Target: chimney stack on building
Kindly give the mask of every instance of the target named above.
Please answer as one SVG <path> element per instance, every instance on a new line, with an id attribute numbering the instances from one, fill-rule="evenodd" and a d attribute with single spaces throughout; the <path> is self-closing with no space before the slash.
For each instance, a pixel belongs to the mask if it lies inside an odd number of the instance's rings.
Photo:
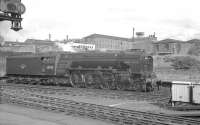
<path id="1" fill-rule="evenodd" d="M 134 42 L 135 36 L 135 28 L 133 26 L 132 37 L 132 42 Z"/>
<path id="2" fill-rule="evenodd" d="M 49 41 L 51 41 L 51 34 L 49 32 Z"/>
<path id="3" fill-rule="evenodd" d="M 135 30 L 133 26 L 133 34 L 132 38 L 134 41 L 134 38 Z"/>
<path id="4" fill-rule="evenodd" d="M 68 35 L 66 35 L 66 41 L 70 40 L 69 39 Z"/>

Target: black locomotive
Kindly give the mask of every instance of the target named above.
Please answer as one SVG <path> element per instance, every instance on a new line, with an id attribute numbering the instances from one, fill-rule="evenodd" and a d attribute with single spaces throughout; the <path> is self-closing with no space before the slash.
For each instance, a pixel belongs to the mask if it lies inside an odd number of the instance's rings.
<path id="1" fill-rule="evenodd" d="M 28 84 L 56 85 L 65 86 L 77 87 L 94 88 L 107 89 L 130 90 L 135 90 L 144 91 L 152 89 L 152 83 L 151 83 L 153 71 L 153 58 L 147 55 L 143 52 L 97 52 L 68 53 L 44 54 L 16 56 L 10 56 L 6 58 L 6 74 L 8 82 L 12 82 Z"/>

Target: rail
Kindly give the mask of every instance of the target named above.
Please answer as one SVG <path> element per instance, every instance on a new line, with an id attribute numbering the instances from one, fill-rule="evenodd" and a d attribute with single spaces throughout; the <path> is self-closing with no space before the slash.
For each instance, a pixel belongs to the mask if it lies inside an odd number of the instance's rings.
<path id="1" fill-rule="evenodd" d="M 28 93 L 27 91 L 21 92 L 7 89 L 2 93 L 4 98 L 8 103 L 12 103 L 21 105 L 33 108 L 36 108 L 41 110 L 52 111 L 65 114 L 66 115 L 71 115 L 75 116 L 84 117 L 100 120 L 106 121 L 118 124 L 133 125 L 131 124 L 144 125 L 199 125 L 200 121 L 181 117 L 173 116 L 162 114 L 158 114 L 146 112 L 137 111 L 118 108 L 114 107 L 98 105 L 94 104 L 87 103 L 74 101 L 65 99 L 42 95 L 33 93 Z"/>

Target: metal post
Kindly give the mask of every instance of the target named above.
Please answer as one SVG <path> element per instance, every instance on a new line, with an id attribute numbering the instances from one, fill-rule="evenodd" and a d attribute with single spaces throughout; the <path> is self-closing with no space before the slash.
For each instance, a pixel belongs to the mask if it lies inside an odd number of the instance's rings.
<path id="1" fill-rule="evenodd" d="M 193 103 L 193 88 L 195 88 L 191 85 L 190 87 L 189 85 L 189 102 L 192 103 Z"/>
<path id="2" fill-rule="evenodd" d="M 1 85 L 0 86 L 0 104 L 2 104 L 3 91 L 3 89 Z M 0 84 L 1 84 L 1 83 L 0 82 Z"/>

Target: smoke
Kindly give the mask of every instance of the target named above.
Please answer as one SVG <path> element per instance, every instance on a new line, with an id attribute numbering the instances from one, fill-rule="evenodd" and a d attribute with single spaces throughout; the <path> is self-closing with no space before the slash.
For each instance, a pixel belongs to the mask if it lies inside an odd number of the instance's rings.
<path id="1" fill-rule="evenodd" d="M 9 31 L 8 27 L 10 27 L 8 22 L 0 22 L 0 35 L 5 39 Z"/>
<path id="2" fill-rule="evenodd" d="M 23 29 L 19 31 L 16 31 L 18 32 L 11 30 L 13 29 L 9 29 L 11 28 L 11 23 L 7 21 L 0 21 L 0 34 L 4 39 L 6 41 L 17 41 L 21 42 L 25 41 L 26 37 L 27 31 L 26 31 Z"/>
<path id="3" fill-rule="evenodd" d="M 63 50 L 61 51 L 70 52 L 75 52 L 73 53 L 77 52 L 73 49 L 72 44 L 73 43 L 57 43 L 59 42 L 56 43 L 59 48 Z"/>

